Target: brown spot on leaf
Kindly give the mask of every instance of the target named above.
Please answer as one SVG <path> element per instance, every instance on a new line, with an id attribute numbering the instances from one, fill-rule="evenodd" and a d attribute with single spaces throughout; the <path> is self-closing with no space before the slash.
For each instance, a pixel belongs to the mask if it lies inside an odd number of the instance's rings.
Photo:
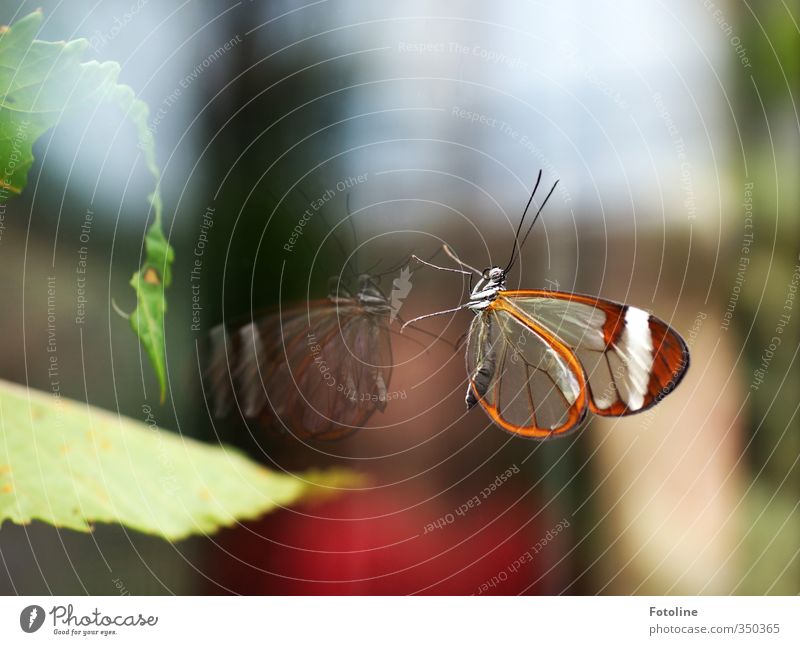
<path id="1" fill-rule="evenodd" d="M 153 267 L 148 267 L 143 275 L 143 279 L 146 283 L 156 285 L 160 285 L 161 283 L 160 277 L 157 271 Z"/>
<path id="2" fill-rule="evenodd" d="M 4 474 L 9 473 L 11 472 L 11 468 L 10 465 L 6 464 L 2 464 L 1 466 L 0 464 L 0 474 Z"/>
<path id="3" fill-rule="evenodd" d="M 22 191 L 16 186 L 4 180 L 0 179 L 0 186 L 1 188 L 5 188 L 16 194 L 18 194 Z"/>
<path id="4" fill-rule="evenodd" d="M 0 489 L 3 493 L 12 493 L 13 491 L 13 485 L 9 483 L 3 485 Z"/>
<path id="5" fill-rule="evenodd" d="M 199 496 L 205 501 L 207 501 L 211 499 L 211 495 L 208 489 L 204 488 L 199 491 Z"/>

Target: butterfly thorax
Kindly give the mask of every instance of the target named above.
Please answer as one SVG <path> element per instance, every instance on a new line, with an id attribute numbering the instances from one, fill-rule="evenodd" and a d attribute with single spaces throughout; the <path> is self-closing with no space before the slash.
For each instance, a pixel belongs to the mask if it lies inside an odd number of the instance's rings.
<path id="1" fill-rule="evenodd" d="M 365 310 L 367 314 L 378 315 L 387 314 L 391 312 L 391 306 L 387 299 L 378 289 L 373 290 L 363 290 L 357 294 L 357 298 L 358 302 Z"/>
<path id="2" fill-rule="evenodd" d="M 383 315 L 391 313 L 391 305 L 385 295 L 375 283 L 371 276 L 365 275 L 359 276 L 359 289 L 356 297 L 360 306 L 363 307 L 367 314 L 376 315 Z"/>
<path id="3" fill-rule="evenodd" d="M 359 307 L 364 309 L 366 314 L 378 316 L 386 315 L 391 312 L 391 306 L 387 298 L 371 276 L 363 273 L 358 279 L 357 290 L 354 296 L 343 283 L 340 278 L 332 277 L 330 282 L 328 299 L 337 306 L 352 306 L 354 299 Z"/>
<path id="4" fill-rule="evenodd" d="M 494 267 L 485 271 L 482 277 L 472 291 L 468 304 L 468 308 L 476 311 L 488 308 L 500 292 L 505 290 L 505 271 L 499 267 Z"/>

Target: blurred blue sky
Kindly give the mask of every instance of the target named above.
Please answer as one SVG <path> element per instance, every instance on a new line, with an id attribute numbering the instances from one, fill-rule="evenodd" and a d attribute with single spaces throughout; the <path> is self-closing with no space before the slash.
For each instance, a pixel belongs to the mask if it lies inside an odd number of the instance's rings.
<path id="1" fill-rule="evenodd" d="M 502 209 L 522 204 L 538 167 L 545 167 L 547 179 L 562 179 L 553 207 L 582 219 L 621 227 L 693 223 L 716 231 L 733 150 L 735 128 L 727 106 L 731 40 L 711 3 L 611 2 L 441 2 L 367 3 L 355 1 L 203 3 L 130 0 L 123 2 L 44 3 L 48 21 L 44 33 L 88 37 L 95 57 L 122 61 L 122 78 L 150 103 L 162 162 L 181 181 L 198 161 L 210 135 L 197 126 L 205 110 L 235 108 L 243 99 L 237 79 L 227 76 L 239 57 L 247 57 L 254 75 L 266 65 L 278 65 L 291 75 L 307 65 L 344 81 L 336 86 L 345 102 L 330 113 L 329 125 L 309 145 L 329 134 L 337 138 L 339 151 L 357 148 L 334 161 L 332 176 L 404 169 L 436 170 L 461 176 L 487 190 Z M 72 141 L 48 151 L 49 162 L 70 165 L 80 155 L 70 180 L 117 200 L 133 165 L 132 132 L 118 128 L 117 115 L 104 113 L 92 120 L 87 132 L 71 132 Z M 374 181 L 365 189 L 373 202 L 393 189 L 425 191 L 424 185 L 442 186 L 443 176 L 415 172 L 392 174 L 389 182 Z M 476 198 L 475 191 L 458 180 L 447 188 L 446 201 L 459 209 Z M 207 61 L 221 45 L 233 39 L 237 50 Z M 313 105 L 326 105 L 327 98 L 317 98 Z"/>

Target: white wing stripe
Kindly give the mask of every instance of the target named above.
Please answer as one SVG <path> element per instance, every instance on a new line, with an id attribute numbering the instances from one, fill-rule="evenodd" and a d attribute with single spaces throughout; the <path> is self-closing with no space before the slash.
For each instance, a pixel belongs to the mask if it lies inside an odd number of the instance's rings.
<path id="1" fill-rule="evenodd" d="M 625 312 L 625 326 L 619 344 L 615 345 L 615 349 L 626 366 L 628 390 L 626 403 L 629 409 L 636 410 L 642 408 L 647 391 L 653 364 L 653 345 L 649 322 L 649 313 L 631 306 Z"/>

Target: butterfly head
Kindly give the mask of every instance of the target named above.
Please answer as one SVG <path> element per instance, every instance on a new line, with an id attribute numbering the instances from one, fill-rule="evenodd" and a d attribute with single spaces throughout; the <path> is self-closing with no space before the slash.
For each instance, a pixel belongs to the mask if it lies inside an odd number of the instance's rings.
<path id="1" fill-rule="evenodd" d="M 492 285 L 504 287 L 506 274 L 505 270 L 499 267 L 493 267 L 483 271 L 483 279 L 487 281 L 487 286 Z"/>

